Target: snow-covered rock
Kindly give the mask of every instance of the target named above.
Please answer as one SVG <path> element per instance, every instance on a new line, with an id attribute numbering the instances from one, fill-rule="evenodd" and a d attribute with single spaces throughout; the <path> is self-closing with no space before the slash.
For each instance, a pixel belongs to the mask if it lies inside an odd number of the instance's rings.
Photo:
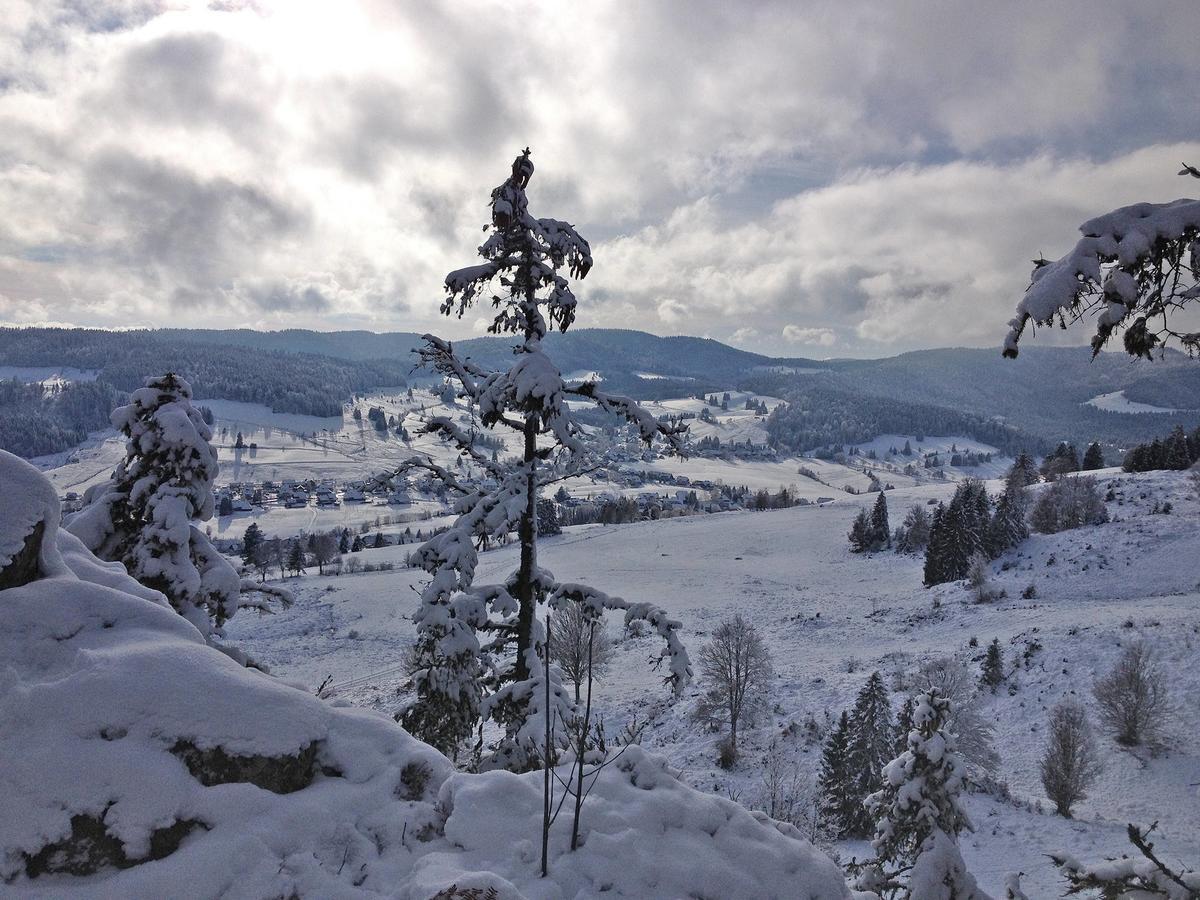
<path id="1" fill-rule="evenodd" d="M 789 828 L 685 786 L 662 760 L 634 746 L 603 772 L 583 811 L 583 848 L 569 852 L 569 816 L 563 815 L 552 830 L 550 878 L 539 879 L 536 855 L 541 809 L 540 774 L 454 774 L 449 761 L 378 713 L 333 705 L 260 672 L 245 668 L 214 648 L 158 594 L 139 585 L 114 564 L 98 563 L 76 538 L 58 530 L 57 500 L 40 472 L 0 453 L 0 548 L 10 561 L 41 526 L 36 578 L 0 593 L 0 895 L 27 897 L 394 897 L 424 900 L 451 886 L 494 888 L 499 897 L 850 897 L 837 867 Z"/>

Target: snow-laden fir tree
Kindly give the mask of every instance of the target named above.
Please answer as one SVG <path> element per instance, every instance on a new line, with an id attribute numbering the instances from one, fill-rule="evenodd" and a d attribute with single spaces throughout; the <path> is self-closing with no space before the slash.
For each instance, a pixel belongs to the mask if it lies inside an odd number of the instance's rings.
<path id="1" fill-rule="evenodd" d="M 850 715 L 850 731 L 846 750 L 850 787 L 856 802 L 852 815 L 845 824 L 845 833 L 855 837 L 867 837 L 872 833 L 874 821 L 864 801 L 882 786 L 884 766 L 894 757 L 894 736 L 890 700 L 881 675 L 877 670 L 870 677 L 859 693 Z"/>
<path id="2" fill-rule="evenodd" d="M 64 526 L 101 559 L 121 562 L 136 580 L 164 594 L 174 608 L 209 638 L 242 606 L 241 579 L 231 564 L 216 550 L 198 525 L 214 516 L 213 486 L 218 473 L 217 452 L 210 443 L 212 434 L 199 409 L 193 406 L 191 386 L 179 376 L 170 373 L 152 378 L 131 394 L 130 403 L 114 410 L 110 421 L 126 437 L 126 455 L 109 480 L 88 490 L 84 508 L 67 520 Z"/>
<path id="3" fill-rule="evenodd" d="M 935 508 L 932 517 L 923 570 L 923 583 L 928 587 L 950 580 L 946 559 L 947 555 L 948 532 L 944 525 L 946 518 L 946 505 L 940 501 Z"/>
<path id="4" fill-rule="evenodd" d="M 832 833 L 838 836 L 847 833 L 859 815 L 863 805 L 863 797 L 857 793 L 851 777 L 847 754 L 850 735 L 850 724 L 849 713 L 844 709 L 837 723 L 830 731 L 824 743 L 818 779 L 820 817 Z"/>
<path id="5" fill-rule="evenodd" d="M 478 250 L 482 263 L 449 273 L 441 312 L 460 317 L 476 303 L 488 303 L 495 311 L 490 333 L 516 335 L 513 365 L 506 371 L 488 371 L 456 353 L 450 342 L 428 334 L 419 353 L 423 364 L 446 377 L 452 398 L 467 401 L 483 427 L 510 429 L 520 438 L 520 460 L 498 463 L 475 442 L 476 435 L 445 415 L 428 418 L 423 429 L 453 442 L 471 473 L 462 476 L 421 457 L 409 461 L 398 474 L 424 467 L 454 496 L 455 524 L 419 547 L 412 559 L 430 574 L 415 619 L 418 633 L 410 663 L 416 701 L 401 715 L 406 728 L 451 755 L 485 718 L 500 723 L 505 733 L 480 762 L 485 767 L 528 768 L 543 757 L 548 716 L 554 744 L 565 745 L 572 704 L 556 665 L 547 672 L 542 662 L 545 633 L 535 613 L 542 602 L 556 609 L 569 600 L 579 603 L 587 616 L 599 619 L 607 610 L 624 610 L 626 622 L 642 618 L 664 639 L 669 683 L 678 694 L 692 676 L 688 656 L 678 636 L 679 623 L 652 604 L 627 602 L 583 585 L 558 583 L 537 561 L 537 505 L 542 488 L 588 466 L 590 456 L 566 401 L 590 402 L 603 411 L 626 419 L 648 445 L 658 439 L 670 450 L 680 450 L 685 427 L 662 424 L 628 398 L 604 394 L 594 380 L 569 387 L 541 344 L 551 328 L 565 332 L 575 320 L 576 300 L 564 271 L 579 279 L 593 266 L 589 245 L 569 223 L 530 214 L 525 190 L 535 169 L 527 151 L 514 160 L 510 177 L 492 192 L 490 234 Z M 477 542 L 502 538 L 515 531 L 521 548 L 518 567 L 503 584 L 476 586 Z"/>
<path id="6" fill-rule="evenodd" d="M 1029 536 L 1028 518 L 1029 508 L 1028 494 L 1024 482 L 1024 474 L 1014 465 L 1006 480 L 1005 487 L 997 501 L 988 532 L 987 548 L 989 556 L 993 558 L 1018 545 Z"/>
<path id="7" fill-rule="evenodd" d="M 914 725 L 908 736 L 907 749 L 884 767 L 882 789 L 868 798 L 868 806 L 876 817 L 875 862 L 865 873 L 859 886 L 887 897 L 904 897 L 913 900 L 985 900 L 983 895 L 965 866 L 957 845 L 957 834 L 973 826 L 959 801 L 964 769 L 947 726 L 951 703 L 934 688 L 916 696 L 912 716 Z"/>

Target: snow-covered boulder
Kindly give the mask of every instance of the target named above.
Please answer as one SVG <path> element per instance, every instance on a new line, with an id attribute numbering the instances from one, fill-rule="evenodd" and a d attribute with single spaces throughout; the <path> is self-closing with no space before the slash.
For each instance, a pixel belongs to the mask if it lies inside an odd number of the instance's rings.
<path id="1" fill-rule="evenodd" d="M 33 467 L 0 452 L 0 559 L 6 572 L 24 552 L 38 562 L 0 592 L 0 897 L 394 897 L 421 900 L 493 887 L 500 898 L 617 897 L 848 898 L 838 867 L 788 828 L 682 784 L 661 760 L 634 747 L 604 771 L 583 812 L 583 848 L 569 852 L 569 815 L 560 817 L 551 837 L 551 876 L 539 879 L 536 854 L 541 812 L 540 774 L 454 774 L 448 760 L 380 714 L 332 704 L 237 662 L 215 648 L 159 594 L 140 586 L 116 564 L 99 563 L 75 537 L 58 529 L 58 503 L 48 483 Z"/>

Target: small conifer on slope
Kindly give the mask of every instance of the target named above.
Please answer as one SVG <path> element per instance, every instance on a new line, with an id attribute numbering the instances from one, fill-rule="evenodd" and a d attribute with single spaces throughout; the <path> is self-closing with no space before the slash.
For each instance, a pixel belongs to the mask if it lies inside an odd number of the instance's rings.
<path id="1" fill-rule="evenodd" d="M 496 310 L 489 332 L 517 336 L 513 365 L 506 371 L 489 371 L 456 354 L 450 343 L 430 334 L 419 352 L 423 364 L 447 378 L 457 396 L 471 406 L 484 428 L 508 427 L 519 434 L 524 448 L 519 462 L 498 463 L 476 441 L 476 434 L 447 417 L 430 417 L 423 429 L 454 443 L 477 477 L 460 476 L 421 457 L 410 460 L 398 472 L 427 468 L 455 497 L 456 523 L 421 546 L 413 560 L 430 574 L 415 619 L 418 635 L 411 661 L 415 702 L 402 714 L 402 724 L 417 736 L 451 755 L 485 717 L 503 725 L 504 735 L 481 762 L 484 767 L 529 768 L 544 754 L 548 728 L 553 744 L 565 745 L 572 704 L 556 666 L 547 672 L 542 662 L 546 636 L 536 614 L 539 606 L 579 602 L 589 617 L 598 618 L 607 610 L 624 610 L 626 621 L 645 619 L 664 639 L 669 683 L 679 693 L 692 676 L 688 656 L 678 636 L 679 624 L 653 604 L 627 602 L 582 585 L 559 584 L 537 561 L 538 500 L 543 488 L 593 464 L 566 400 L 585 402 L 626 419 L 648 445 L 658 439 L 670 450 L 679 451 L 686 427 L 661 423 L 630 399 L 603 393 L 595 380 L 569 387 L 541 345 L 551 327 L 565 332 L 575 321 L 576 299 L 562 270 L 582 279 L 593 265 L 589 245 L 567 222 L 531 216 L 525 191 L 534 169 L 527 150 L 514 161 L 511 176 L 492 192 L 490 235 L 479 248 L 482 263 L 449 273 L 441 312 L 460 317 L 477 302 L 487 302 Z M 504 584 L 476 586 L 477 542 L 500 539 L 512 531 L 518 535 L 520 563 Z"/>
<path id="2" fill-rule="evenodd" d="M 856 794 L 852 781 L 847 755 L 850 730 L 849 712 L 843 710 L 836 726 L 829 733 L 824 744 L 818 779 L 820 814 L 822 821 L 836 837 L 846 834 L 857 817 L 862 806 L 862 798 Z"/>
<path id="3" fill-rule="evenodd" d="M 850 716 L 849 734 L 846 752 L 850 787 L 854 800 L 853 813 L 845 822 L 845 832 L 856 837 L 869 837 L 873 829 L 874 821 L 865 803 L 866 798 L 882 787 L 884 766 L 893 758 L 894 729 L 889 697 L 881 675 L 877 670 L 870 677 L 859 693 Z"/>

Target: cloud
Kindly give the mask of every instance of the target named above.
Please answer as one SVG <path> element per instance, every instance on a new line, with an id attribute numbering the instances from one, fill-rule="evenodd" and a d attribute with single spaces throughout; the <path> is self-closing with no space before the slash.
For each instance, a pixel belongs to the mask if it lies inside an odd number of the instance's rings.
<path id="1" fill-rule="evenodd" d="M 169 324 L 427 330 L 464 337 L 474 321 L 443 320 L 437 312 L 445 271 L 471 263 L 491 191 L 520 147 L 532 145 L 537 169 L 530 195 L 535 214 L 571 220 L 592 242 L 597 267 L 579 288 L 581 324 L 759 337 L 763 350 L 786 352 L 798 342 L 784 331 L 813 321 L 835 336 L 840 353 L 874 353 L 947 342 L 993 343 L 1025 281 L 1030 256 L 1065 249 L 1079 222 L 1121 201 L 1173 198 L 1181 189 L 1168 174 L 1181 158 L 1196 159 L 1191 89 L 1199 70 L 1189 30 L 1192 3 L 1170 0 L 1147 12 L 1122 5 L 1014 3 L 939 7 L 936 27 L 900 6 L 845 2 L 728 4 L 717 0 L 525 6 L 357 1 L 335 4 L 10 0 L 0 21 L 0 320 L 140 326 Z"/>
<path id="2" fill-rule="evenodd" d="M 835 332 L 829 328 L 809 327 L 802 327 L 792 324 L 785 324 L 781 332 L 782 338 L 790 343 L 815 345 L 823 347 L 829 347 L 836 343 L 837 339 Z"/>
<path id="3" fill-rule="evenodd" d="M 667 298 L 660 300 L 657 304 L 656 309 L 658 317 L 661 321 L 669 325 L 674 325 L 683 321 L 688 311 L 688 306 L 676 299 Z"/>
<path id="4" fill-rule="evenodd" d="M 1066 252 L 1075 241 L 1079 224 L 1102 211 L 1149 197 L 1171 199 L 1188 186 L 1175 177 L 1178 159 L 1200 158 L 1200 143 L 1147 148 L 1099 164 L 1085 159 L 1059 160 L 1043 156 L 1005 165 L 962 161 L 942 165 L 863 169 L 825 186 L 781 199 L 767 214 L 748 222 L 730 223 L 708 199 L 680 209 L 667 221 L 604 244 L 597 253 L 596 279 L 610 292 L 618 291 L 644 309 L 668 291 L 686 300 L 688 330 L 727 333 L 748 319 L 761 331 L 781 336 L 774 348 L 783 354 L 799 334 L 825 332 L 838 336 L 843 352 L 873 355 L 920 346 L 997 345 L 1028 280 L 1032 259 L 1043 252 L 1050 258 Z M 797 322 L 820 321 L 822 326 L 805 330 Z"/>

